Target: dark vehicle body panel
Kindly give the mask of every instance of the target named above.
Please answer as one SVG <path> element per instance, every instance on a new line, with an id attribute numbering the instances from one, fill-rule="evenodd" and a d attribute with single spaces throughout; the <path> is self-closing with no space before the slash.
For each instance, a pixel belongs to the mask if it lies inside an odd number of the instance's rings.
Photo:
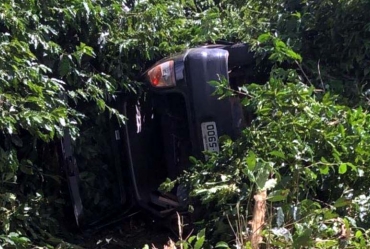
<path id="1" fill-rule="evenodd" d="M 112 124 L 111 130 L 113 135 L 112 148 L 114 155 L 115 168 L 118 176 L 125 175 L 118 181 L 122 207 L 128 202 L 134 203 L 158 217 L 168 217 L 176 211 L 186 210 L 188 203 L 188 195 L 186 187 L 179 185 L 170 193 L 165 193 L 158 190 L 159 185 L 168 178 L 174 179 L 191 166 L 188 157 L 193 156 L 205 160 L 204 151 L 209 150 L 202 125 L 211 123 L 216 125 L 216 138 L 212 138 L 211 148 L 216 141 L 218 149 L 218 137 L 225 135 L 235 139 L 240 133 L 245 124 L 242 110 L 238 97 L 228 97 L 221 99 L 215 93 L 216 87 L 209 82 L 223 80 L 229 82 L 231 73 L 234 69 L 250 65 L 253 61 L 253 56 L 245 45 L 216 44 L 187 50 L 183 53 L 161 60 L 152 67 L 173 59 L 176 84 L 175 86 L 160 88 L 152 87 L 145 73 L 143 79 L 144 83 L 144 90 L 142 94 L 129 97 L 121 96 L 115 102 L 116 108 L 128 118 L 127 122 L 122 128 Z M 83 212 L 77 178 L 77 166 L 72 163 L 72 153 L 69 136 L 64 136 L 63 143 L 65 163 L 65 172 L 72 168 L 76 171 L 76 174 L 67 175 L 77 222 L 83 218 Z"/>
<path id="2" fill-rule="evenodd" d="M 217 46 L 211 48 L 205 47 L 190 49 L 183 54 L 168 58 L 157 63 L 157 65 L 169 60 L 174 60 L 176 86 L 158 89 L 152 86 L 147 92 L 144 100 L 127 101 L 124 113 L 129 119 L 126 129 L 126 148 L 128 152 L 135 195 L 135 198 L 141 206 L 160 216 L 166 216 L 169 212 L 181 207 L 178 198 L 166 198 L 167 205 L 161 205 L 156 198 L 161 199 L 162 193 L 157 192 L 160 183 L 168 177 L 174 179 L 185 169 L 190 166 L 188 159 L 190 155 L 204 160 L 204 134 L 202 134 L 201 125 L 205 122 L 215 122 L 218 136 L 227 135 L 234 138 L 239 134 L 244 123 L 240 104 L 238 98 L 230 97 L 221 99 L 214 94 L 216 87 L 208 83 L 222 79 L 229 81 L 229 73 L 228 60 L 229 52 L 221 47 Z M 179 126 L 184 126 L 183 130 L 179 131 Z M 141 119 L 138 127 L 138 115 Z M 157 193 L 153 198 L 153 192 Z M 157 208 L 158 204 L 163 208 Z"/>

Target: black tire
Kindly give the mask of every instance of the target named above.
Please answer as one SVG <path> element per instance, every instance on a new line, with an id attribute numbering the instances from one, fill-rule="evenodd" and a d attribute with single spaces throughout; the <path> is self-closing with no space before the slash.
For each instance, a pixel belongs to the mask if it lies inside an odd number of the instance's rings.
<path id="1" fill-rule="evenodd" d="M 225 46 L 227 47 L 223 48 L 229 52 L 229 58 L 228 60 L 229 68 L 241 66 L 245 66 L 253 63 L 254 59 L 254 55 L 253 53 L 249 51 L 249 48 L 246 44 L 240 43 L 229 46 Z"/>

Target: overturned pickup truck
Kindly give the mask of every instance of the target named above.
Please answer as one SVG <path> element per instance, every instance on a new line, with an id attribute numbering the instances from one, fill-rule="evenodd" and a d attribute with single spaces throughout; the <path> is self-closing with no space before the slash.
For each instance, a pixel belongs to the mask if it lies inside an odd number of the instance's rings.
<path id="1" fill-rule="evenodd" d="M 221 100 L 213 94 L 216 88 L 208 82 L 222 79 L 228 80 L 230 87 L 236 89 L 241 84 L 245 83 L 253 63 L 253 55 L 245 44 L 231 44 L 225 43 L 210 45 L 189 49 L 178 55 L 163 59 L 147 70 L 142 78 L 144 89 L 142 96 L 124 97 L 118 101 L 116 107 L 129 119 L 124 127 L 116 127 L 113 132 L 116 145 L 114 149 L 116 154 L 121 158 L 116 168 L 119 174 L 124 174 L 127 181 L 119 180 L 121 195 L 121 203 L 129 202 L 134 203 L 157 217 L 167 217 L 177 211 L 185 208 L 187 204 L 187 191 L 181 185 L 176 187 L 173 193 L 158 192 L 159 185 L 167 178 L 173 179 L 190 166 L 189 157 L 194 156 L 198 158 L 204 157 L 203 151 L 219 152 L 219 136 L 226 135 L 235 138 L 240 133 L 246 122 L 238 97 L 228 97 Z M 65 167 L 77 224 L 83 224 L 83 205 L 81 201 L 78 184 L 78 168 L 73 159 L 73 152 L 70 148 L 68 133 L 63 141 Z"/>

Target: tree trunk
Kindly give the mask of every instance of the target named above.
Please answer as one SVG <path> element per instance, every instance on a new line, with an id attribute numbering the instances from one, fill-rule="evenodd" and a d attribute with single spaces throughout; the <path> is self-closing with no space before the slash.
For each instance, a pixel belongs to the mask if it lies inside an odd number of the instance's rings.
<path id="1" fill-rule="evenodd" d="M 267 192 L 266 190 L 261 190 L 263 191 L 259 191 L 254 197 L 255 201 L 252 220 L 248 223 L 250 223 L 252 228 L 252 232 L 251 241 L 252 249 L 258 249 L 259 245 L 262 241 L 261 231 L 265 223 L 266 206 Z"/>

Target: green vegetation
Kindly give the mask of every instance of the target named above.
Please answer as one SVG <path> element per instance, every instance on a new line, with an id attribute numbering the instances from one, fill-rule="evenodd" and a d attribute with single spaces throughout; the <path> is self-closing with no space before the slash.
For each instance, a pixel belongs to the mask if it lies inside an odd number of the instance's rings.
<path id="1" fill-rule="evenodd" d="M 177 1 L 149 0 L 145 1 L 85 0 L 40 1 L 2 0 L 0 7 L 0 248 L 29 248 L 33 246 L 53 247 L 66 244 L 62 239 L 67 233 L 61 221 L 65 214 L 65 179 L 60 175 L 59 140 L 67 127 L 76 141 L 76 152 L 82 163 L 81 179 L 87 187 L 97 186 L 96 177 L 107 153 L 103 133 L 109 122 L 118 122 L 124 126 L 125 117 L 110 105 L 118 95 L 135 94 L 141 91 L 137 78 L 153 61 L 186 48 L 217 39 L 250 43 L 256 54 L 256 72 L 265 72 L 269 77 L 268 82 L 249 83 L 237 92 L 232 92 L 224 82 L 214 82 L 220 95 L 238 94 L 244 97 L 243 105 L 257 117 L 237 141 L 223 138 L 222 152 L 218 155 L 211 154 L 207 163 L 194 159 L 194 167 L 177 180 L 188 184 L 194 197 L 198 197 L 211 211 L 202 224 L 208 231 L 205 242 L 203 232 L 192 238 L 188 245 L 217 244 L 219 248 L 236 245 L 240 248 L 250 246 L 250 229 L 248 222 L 251 218 L 254 202 L 252 197 L 266 190 L 268 195 L 265 223 L 261 234 L 263 243 L 275 248 L 299 248 L 304 247 L 327 248 L 366 248 L 370 245 L 368 214 L 369 199 L 370 125 L 368 90 L 370 50 L 370 5 L 367 0 L 324 0 L 320 1 L 300 0 L 201 0 Z M 104 188 L 85 198 L 103 208 L 111 204 L 103 201 Z"/>
<path id="2" fill-rule="evenodd" d="M 211 155 L 206 163 L 193 159 L 195 166 L 179 179 L 189 187 L 193 196 L 199 198 L 209 211 L 202 224 L 217 241 L 222 239 L 239 248 L 257 247 L 253 243 L 253 237 L 257 231 L 252 228 L 255 212 L 256 198 L 267 192 L 267 205 L 261 237 L 256 238 L 268 246 L 275 248 L 300 248 L 304 247 L 325 248 L 369 248 L 369 227 L 367 210 L 368 206 L 368 161 L 369 123 L 367 85 L 369 79 L 368 70 L 365 65 L 368 61 L 369 51 L 363 46 L 357 46 L 355 42 L 367 43 L 368 35 L 366 28 L 369 23 L 362 11 L 369 8 L 369 4 L 363 1 L 287 1 L 269 1 L 265 2 L 249 1 L 240 5 L 239 26 L 237 36 L 253 44 L 259 64 L 256 69 L 271 66 L 269 81 L 262 85 L 248 84 L 236 92 L 228 89 L 227 82 L 211 82 L 217 86 L 216 94 L 222 96 L 241 95 L 246 109 L 255 113 L 256 117 L 238 140 L 232 141 L 224 136 L 222 150 L 219 155 Z M 174 184 L 167 182 L 164 187 Z M 225 231 L 229 231 L 229 235 L 225 237 Z"/>

